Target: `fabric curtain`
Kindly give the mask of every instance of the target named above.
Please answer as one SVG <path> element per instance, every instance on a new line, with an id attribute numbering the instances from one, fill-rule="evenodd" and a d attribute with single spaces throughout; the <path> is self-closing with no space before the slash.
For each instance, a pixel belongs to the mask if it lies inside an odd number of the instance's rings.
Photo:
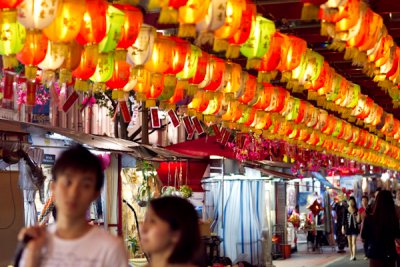
<path id="1" fill-rule="evenodd" d="M 229 180 L 225 180 L 222 188 L 222 182 L 218 182 L 205 184 L 206 190 L 206 216 L 213 219 L 212 226 L 212 231 L 222 238 L 221 253 L 235 262 L 243 260 L 255 265 L 262 264 L 262 231 L 264 223 L 265 198 L 264 181 L 243 179 L 234 180 L 230 175 Z"/>
<path id="2" fill-rule="evenodd" d="M 19 183 L 20 187 L 23 191 L 24 201 L 24 208 L 25 226 L 27 227 L 37 224 L 37 212 L 35 202 L 35 197 L 37 189 L 33 182 L 31 168 L 26 164 L 25 160 L 21 159 L 18 164 L 19 164 Z"/>

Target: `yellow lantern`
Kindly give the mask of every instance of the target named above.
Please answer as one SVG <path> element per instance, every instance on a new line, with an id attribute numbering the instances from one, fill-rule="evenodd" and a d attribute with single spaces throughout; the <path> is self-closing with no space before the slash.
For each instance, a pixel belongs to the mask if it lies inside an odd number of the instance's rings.
<path id="1" fill-rule="evenodd" d="M 227 94 L 231 94 L 232 98 L 233 97 L 233 93 L 239 92 L 238 91 L 241 85 L 241 79 L 242 69 L 240 65 L 235 63 L 230 62 L 226 62 L 225 69 L 224 80 L 225 78 L 225 86 L 223 90 L 224 94 L 225 92 L 225 97 L 227 97 Z"/>
<path id="2" fill-rule="evenodd" d="M 43 29 L 43 31 L 48 38 L 50 40 L 56 43 L 67 43 L 72 41 L 78 35 L 83 17 L 86 10 L 86 6 L 85 1 L 77 0 L 63 0 L 59 7 L 55 18 L 49 26 Z"/>
<path id="3" fill-rule="evenodd" d="M 198 0 L 188 0 L 186 4 L 179 8 L 178 15 L 178 20 L 180 25 L 179 27 L 178 36 L 183 38 L 186 37 L 195 37 L 196 33 L 196 24 L 203 20 L 207 14 L 210 4 L 210 0 L 206 0 L 202 1 Z"/>

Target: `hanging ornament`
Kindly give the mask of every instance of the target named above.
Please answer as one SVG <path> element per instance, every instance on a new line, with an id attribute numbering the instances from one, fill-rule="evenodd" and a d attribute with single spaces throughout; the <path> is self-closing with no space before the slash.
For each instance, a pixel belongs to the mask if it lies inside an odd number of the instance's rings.
<path id="1" fill-rule="evenodd" d="M 117 44 L 116 48 L 126 50 L 133 45 L 136 41 L 140 32 L 143 21 L 143 15 L 140 9 L 127 4 L 123 5 L 119 4 L 114 4 L 114 8 L 115 7 L 124 12 L 124 21 L 121 30 L 120 38 Z"/>
<path id="2" fill-rule="evenodd" d="M 67 50 L 64 61 L 61 67 L 60 68 L 59 79 L 60 83 L 68 83 L 72 82 L 72 71 L 76 69 L 80 66 L 81 56 L 83 52 L 83 47 L 76 42 L 77 41 L 72 41 L 71 43 L 67 45 Z"/>
<path id="3" fill-rule="evenodd" d="M 50 41 L 48 41 L 48 46 L 46 55 L 44 59 L 41 63 L 38 64 L 38 66 L 43 72 L 42 77 L 42 81 L 44 82 L 48 81 L 55 80 L 55 73 L 54 71 L 59 68 L 60 68 L 64 61 L 65 55 L 64 47 L 59 47 L 61 46 L 54 45 L 54 43 Z"/>
<path id="4" fill-rule="evenodd" d="M 178 13 L 179 11 L 178 18 L 179 24 L 178 36 L 182 38 L 186 38 L 190 37 L 192 38 L 196 37 L 196 24 L 203 20 L 206 16 L 208 12 L 211 0 L 200 1 L 198 0 L 188 0 L 185 5 L 180 7 Z"/>
<path id="5" fill-rule="evenodd" d="M 108 5 L 106 16 L 106 24 L 107 30 L 106 35 L 99 44 L 99 53 L 108 53 L 114 51 L 118 44 L 121 38 L 121 34 L 125 20 L 125 16 L 124 12 L 117 8 L 112 5 Z"/>
<path id="6" fill-rule="evenodd" d="M 84 90 L 84 91 L 88 90 L 88 83 L 84 81 L 91 79 L 89 78 L 95 73 L 98 61 L 99 55 L 98 51 L 98 47 L 97 45 L 93 45 L 91 46 L 85 46 L 83 49 L 81 56 L 80 62 L 78 67 L 72 71 L 72 76 L 76 78 L 75 85 L 75 89 L 78 90 Z"/>

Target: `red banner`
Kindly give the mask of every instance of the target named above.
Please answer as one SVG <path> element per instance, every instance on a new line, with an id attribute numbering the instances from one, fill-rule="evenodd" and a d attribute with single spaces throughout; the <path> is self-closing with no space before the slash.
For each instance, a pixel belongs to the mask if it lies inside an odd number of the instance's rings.
<path id="1" fill-rule="evenodd" d="M 199 135 L 203 134 L 204 132 L 204 130 L 198 118 L 194 116 L 191 118 L 195 129 Z"/>
<path id="2" fill-rule="evenodd" d="M 187 139 L 190 140 L 193 138 L 194 134 L 194 130 L 191 120 L 189 116 L 185 116 L 184 118 L 183 116 L 183 120 L 184 126 L 188 135 Z"/>
<path id="3" fill-rule="evenodd" d="M 171 122 L 173 124 L 174 128 L 176 128 L 180 126 L 180 122 L 178 117 L 175 111 L 174 110 L 170 110 L 167 112 Z"/>
<path id="4" fill-rule="evenodd" d="M 153 129 L 156 128 L 160 128 L 161 126 L 161 121 L 159 117 L 158 111 L 158 107 L 151 107 L 150 110 L 151 124 Z"/>
<path id="5" fill-rule="evenodd" d="M 7 71 L 5 71 L 4 74 L 5 74 L 4 81 L 3 96 L 5 100 L 12 100 L 13 98 L 13 89 L 14 75 Z"/>
<path id="6" fill-rule="evenodd" d="M 219 142 L 220 141 L 222 136 L 221 133 L 221 132 L 217 124 L 213 124 L 212 127 L 216 137 L 216 140 Z"/>
<path id="7" fill-rule="evenodd" d="M 72 91 L 74 92 L 68 97 L 63 106 L 62 109 L 64 112 L 68 112 L 76 101 L 78 100 L 79 96 L 76 91 Z"/>
<path id="8" fill-rule="evenodd" d="M 29 79 L 26 83 L 27 89 L 27 99 L 26 104 L 32 106 L 34 106 L 36 102 L 36 95 L 37 85 L 35 81 L 30 81 Z"/>
<path id="9" fill-rule="evenodd" d="M 232 133 L 224 128 L 225 131 L 223 131 L 224 133 L 222 136 L 221 144 L 225 146 L 227 143 L 231 135 L 231 134 Z"/>
<path id="10" fill-rule="evenodd" d="M 127 104 L 125 100 L 121 101 L 119 101 L 120 111 L 122 115 L 123 119 L 125 123 L 129 123 L 131 121 L 131 117 Z"/>

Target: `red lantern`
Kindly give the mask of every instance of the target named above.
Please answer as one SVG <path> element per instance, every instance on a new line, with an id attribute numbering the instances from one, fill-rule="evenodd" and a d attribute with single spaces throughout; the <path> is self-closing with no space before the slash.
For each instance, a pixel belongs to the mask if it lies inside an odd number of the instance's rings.
<path id="1" fill-rule="evenodd" d="M 211 91 L 216 91 L 221 85 L 223 80 L 223 76 L 225 69 L 225 61 L 219 58 L 212 56 L 212 58 L 208 64 L 212 64 L 212 77 L 210 82 L 204 89 L 204 90 Z"/>
<path id="2" fill-rule="evenodd" d="M 265 72 L 269 72 L 275 70 L 278 66 L 280 62 L 281 58 L 281 48 L 285 41 L 284 35 L 278 32 L 275 32 L 271 37 L 271 41 L 270 46 L 267 52 L 261 59 L 261 63 L 259 69 L 258 67 L 258 71 Z"/>
<path id="3" fill-rule="evenodd" d="M 300 38 L 293 36 L 289 36 L 283 35 L 284 37 L 284 42 L 281 47 L 281 59 L 278 68 L 279 71 L 289 71 L 293 70 L 297 67 L 298 67 L 301 61 L 302 57 L 305 53 L 307 48 L 307 44 L 306 41 Z"/>
<path id="4" fill-rule="evenodd" d="M 268 108 L 266 107 L 269 107 L 271 103 L 271 98 L 274 88 L 271 84 L 263 83 L 263 85 L 262 83 L 258 89 L 257 87 L 257 92 L 258 98 L 257 102 L 253 105 L 253 108 L 257 110 L 264 110 Z"/>
<path id="5" fill-rule="evenodd" d="M 238 101 L 244 104 L 248 104 L 255 98 L 256 92 L 256 87 L 257 81 L 255 77 L 246 73 L 247 76 L 246 83 L 243 95 L 238 99 Z"/>
<path id="6" fill-rule="evenodd" d="M 15 9 L 19 4 L 23 2 L 23 0 L 1 0 L 0 3 L 0 9 Z"/>
<path id="7" fill-rule="evenodd" d="M 210 55 L 203 51 L 202 52 L 201 56 L 199 56 L 197 66 L 196 72 L 194 76 L 190 79 L 189 78 L 189 83 L 194 84 L 198 84 L 202 82 L 205 78 L 207 70 L 207 66 L 211 57 Z"/>
<path id="8" fill-rule="evenodd" d="M 106 82 L 106 86 L 107 86 L 112 89 L 121 89 L 129 82 L 130 74 L 130 66 L 127 62 L 123 60 L 117 61 L 115 59 L 114 64 L 114 70 L 111 78 Z"/>
<path id="9" fill-rule="evenodd" d="M 141 26 L 143 22 L 143 15 L 140 9 L 137 8 L 130 5 L 126 5 L 114 4 L 115 7 L 121 10 L 125 13 L 125 18 L 123 26 L 121 32 L 121 36 L 117 45 L 117 49 L 128 49 L 136 40 L 139 34 Z"/>
<path id="10" fill-rule="evenodd" d="M 86 10 L 84 14 L 79 33 L 76 38 L 76 40 L 80 45 L 96 44 L 100 43 L 106 35 L 107 29 L 106 18 L 106 14 L 108 6 L 107 2 L 104 0 L 86 0 Z"/>
<path id="11" fill-rule="evenodd" d="M 97 45 L 94 45 L 90 46 L 85 46 L 81 56 L 81 60 L 78 68 L 74 70 L 73 69 L 72 75 L 76 78 L 82 79 L 83 80 L 87 80 L 95 73 L 98 61 L 98 47 Z"/>

